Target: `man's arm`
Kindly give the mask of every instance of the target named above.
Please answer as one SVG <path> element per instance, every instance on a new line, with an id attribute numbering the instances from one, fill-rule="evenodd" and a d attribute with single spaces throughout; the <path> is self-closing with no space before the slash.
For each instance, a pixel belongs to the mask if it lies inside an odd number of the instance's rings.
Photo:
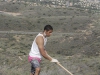
<path id="1" fill-rule="evenodd" d="M 39 49 L 42 56 L 50 61 L 52 60 L 52 56 L 51 58 L 47 53 L 44 48 L 44 40 L 42 36 L 38 36 L 36 39 L 36 43 L 37 43 Z"/>

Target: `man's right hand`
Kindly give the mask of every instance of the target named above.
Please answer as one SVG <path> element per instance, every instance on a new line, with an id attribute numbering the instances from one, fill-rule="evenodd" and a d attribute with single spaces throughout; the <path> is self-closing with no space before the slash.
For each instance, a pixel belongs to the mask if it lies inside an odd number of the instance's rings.
<path id="1" fill-rule="evenodd" d="M 52 58 L 51 62 L 57 62 L 55 63 L 60 62 L 56 59 Z"/>

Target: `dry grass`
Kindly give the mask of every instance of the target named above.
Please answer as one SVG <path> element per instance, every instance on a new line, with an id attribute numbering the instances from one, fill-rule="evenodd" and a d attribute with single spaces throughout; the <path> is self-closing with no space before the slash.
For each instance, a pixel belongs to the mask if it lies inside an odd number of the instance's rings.
<path id="1" fill-rule="evenodd" d="M 90 13 L 86 12 L 83 10 L 75 8 L 68 8 L 64 9 L 60 8 L 59 9 L 44 7 L 39 7 L 41 6 L 34 7 L 26 5 L 23 3 L 17 3 L 15 4 L 11 2 L 12 3 L 7 3 L 1 4 L 0 2 L 0 10 L 4 11 L 11 15 L 5 15 L 4 13 L 0 13 L 0 30 L 4 30 L 3 31 L 7 30 L 12 31 L 10 30 L 23 31 L 29 31 L 38 32 L 42 31 L 43 27 L 47 24 L 51 24 L 53 26 L 54 30 L 54 31 L 53 35 L 49 38 L 48 37 L 48 42 L 46 48 L 49 54 L 60 61 L 63 66 L 69 70 L 75 75 L 99 75 L 100 73 L 100 59 L 99 61 L 100 55 L 100 33 L 100 23 L 99 14 L 92 14 L 90 17 Z M 28 58 L 28 54 L 30 50 L 32 42 L 37 34 L 29 35 L 31 34 L 0 34 L 0 75 L 29 75 L 30 69 L 30 64 L 27 59 Z M 67 73 L 57 65 L 53 63 L 51 63 L 43 58 L 43 60 L 41 64 L 42 69 L 41 71 L 41 75 L 65 75 L 69 73 Z M 15 15 L 19 15 L 20 12 L 21 16 L 17 16 Z M 18 8 L 16 9 L 12 8 L 14 7 Z M 6 10 L 3 9 L 5 8 Z"/>

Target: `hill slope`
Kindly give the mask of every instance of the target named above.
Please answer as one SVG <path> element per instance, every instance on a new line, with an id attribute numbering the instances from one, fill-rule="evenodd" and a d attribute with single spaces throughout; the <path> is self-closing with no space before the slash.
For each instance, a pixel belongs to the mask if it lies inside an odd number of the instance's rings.
<path id="1" fill-rule="evenodd" d="M 26 5 L 23 3 L 14 3 L 12 2 L 8 3 L 2 2 L 4 3 L 0 3 L 0 30 L 3 31 L 22 31 L 29 32 L 27 31 L 36 32 L 40 32 L 46 24 L 50 24 L 54 27 L 54 31 L 53 35 L 49 38 L 48 37 L 48 42 L 46 48 L 50 55 L 59 60 L 63 66 L 69 70 L 75 75 L 99 75 L 100 73 L 100 47 L 100 25 L 99 27 L 100 21 L 100 14 L 98 13 L 90 13 L 88 10 L 71 7 L 72 8 L 57 8 L 59 9 L 53 8 L 44 7 L 36 6 L 32 6 Z M 6 34 L 0 33 L 0 75 L 20 75 L 24 74 L 25 75 L 29 75 L 30 65 L 27 59 L 31 46 L 33 40 L 37 34 L 10 34 L 4 33 Z M 64 75 L 69 74 L 67 73 L 57 65 L 53 63 L 51 63 L 43 58 L 41 65 L 42 69 L 41 71 L 41 75 L 59 75 L 57 74 Z M 20 14 L 15 16 L 14 14 L 18 14 L 19 12 Z"/>

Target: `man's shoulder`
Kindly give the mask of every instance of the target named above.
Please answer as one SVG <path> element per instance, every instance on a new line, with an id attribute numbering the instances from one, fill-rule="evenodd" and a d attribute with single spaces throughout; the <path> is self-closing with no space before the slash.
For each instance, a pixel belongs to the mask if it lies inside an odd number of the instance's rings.
<path id="1" fill-rule="evenodd" d="M 36 40 L 43 40 L 43 36 L 38 36 L 37 35 Z"/>

